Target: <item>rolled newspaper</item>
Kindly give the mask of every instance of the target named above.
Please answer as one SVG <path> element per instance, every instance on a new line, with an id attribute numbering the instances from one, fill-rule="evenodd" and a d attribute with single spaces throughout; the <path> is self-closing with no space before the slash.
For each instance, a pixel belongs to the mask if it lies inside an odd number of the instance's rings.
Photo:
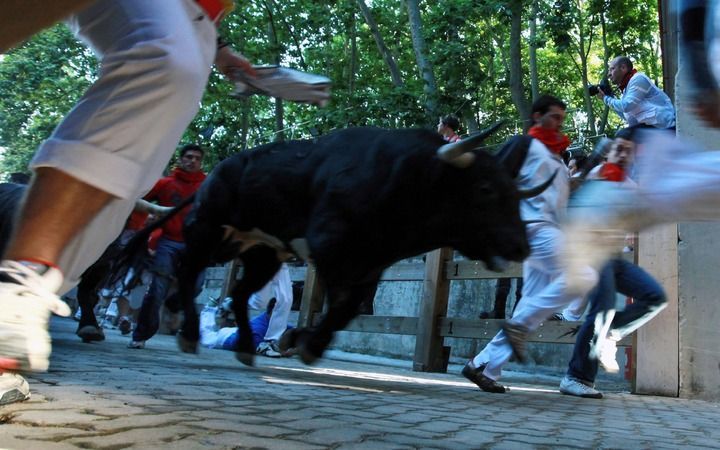
<path id="1" fill-rule="evenodd" d="M 236 87 L 232 95 L 238 97 L 248 96 L 256 94 L 279 98 L 295 102 L 312 104 L 323 107 L 328 103 L 331 93 L 331 80 L 324 76 L 304 72 L 289 68 L 273 65 L 266 65 L 262 66 L 254 66 L 257 76 L 252 78 L 239 69 L 231 75 Z"/>

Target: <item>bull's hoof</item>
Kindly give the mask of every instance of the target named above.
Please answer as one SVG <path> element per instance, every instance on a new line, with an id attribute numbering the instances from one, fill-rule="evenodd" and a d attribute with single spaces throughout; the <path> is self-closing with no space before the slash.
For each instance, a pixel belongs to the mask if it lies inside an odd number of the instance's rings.
<path id="1" fill-rule="evenodd" d="M 288 347 L 284 349 L 281 345 L 281 351 L 288 351 L 292 349 L 297 353 L 300 358 L 305 364 L 309 365 L 314 363 L 321 357 L 324 350 L 327 346 L 327 344 L 323 345 L 319 342 L 315 333 L 304 329 L 293 329 L 295 330 L 290 330 L 283 335 L 284 338 L 289 332 L 294 332 L 288 336 Z"/>
<path id="2" fill-rule="evenodd" d="M 297 353 L 304 364 L 310 365 L 316 362 L 320 358 L 313 353 L 304 345 L 302 344 L 297 347 Z"/>
<path id="3" fill-rule="evenodd" d="M 190 353 L 197 354 L 198 352 L 198 341 L 190 340 L 184 337 L 183 337 L 182 333 L 177 333 L 177 342 L 179 347 L 182 352 L 186 353 Z"/>
<path id="4" fill-rule="evenodd" d="M 105 340 L 105 336 L 103 330 L 97 326 L 91 325 L 88 325 L 81 327 L 77 330 L 76 334 L 81 338 L 84 343 L 97 342 Z"/>
<path id="5" fill-rule="evenodd" d="M 252 353 L 239 352 L 235 352 L 235 356 L 238 361 L 247 366 L 253 366 L 254 364 L 254 354 Z"/>
<path id="6" fill-rule="evenodd" d="M 287 352 L 295 347 L 296 343 L 297 333 L 297 329 L 289 329 L 283 333 L 278 341 L 278 346 L 281 352 Z"/>

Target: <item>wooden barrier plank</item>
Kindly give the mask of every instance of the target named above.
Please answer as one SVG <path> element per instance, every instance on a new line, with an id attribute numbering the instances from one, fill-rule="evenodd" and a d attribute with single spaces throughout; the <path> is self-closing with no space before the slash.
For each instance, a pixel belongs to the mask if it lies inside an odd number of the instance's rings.
<path id="1" fill-rule="evenodd" d="M 509 278 L 522 277 L 522 264 L 512 263 L 506 272 L 493 272 L 484 268 L 484 263 L 477 261 L 463 260 L 447 261 L 444 271 L 447 280 L 463 280 Z M 425 264 L 420 262 L 415 263 L 401 262 L 386 269 L 381 276 L 381 281 L 423 281 L 425 276 Z M 227 266 L 213 267 L 206 269 L 206 280 L 224 280 L 227 275 Z M 307 266 L 303 266 L 289 265 L 291 281 L 305 281 Z M 236 275 L 238 279 L 243 275 L 240 270 Z"/>
<path id="2" fill-rule="evenodd" d="M 420 303 L 415 352 L 413 366 L 413 371 L 432 372 L 446 371 L 446 362 L 444 357 L 443 338 L 438 334 L 437 319 L 447 314 L 447 309 L 450 283 L 445 276 L 446 261 L 452 260 L 453 251 L 449 248 L 443 248 L 428 253 L 426 257 L 426 273 L 424 282 L 423 295 Z"/>
<path id="3" fill-rule="evenodd" d="M 510 263 L 508 269 L 502 272 L 496 272 L 486 269 L 484 263 L 480 261 L 468 260 L 456 260 L 454 261 L 448 261 L 445 271 L 445 275 L 448 280 L 492 279 L 503 278 L 513 278 L 522 277 L 522 264 L 518 263 Z"/>
<path id="4" fill-rule="evenodd" d="M 315 314 L 322 311 L 325 295 L 325 290 L 319 281 L 314 266 L 309 265 L 306 273 L 305 284 L 303 291 L 297 326 L 300 328 L 310 326 Z"/>
<path id="5" fill-rule="evenodd" d="M 230 295 L 235 285 L 237 279 L 238 279 L 237 275 L 239 274 L 240 267 L 237 259 L 233 259 L 233 260 L 226 264 L 227 274 L 224 279 L 219 298 L 223 300 Z"/>
<path id="6" fill-rule="evenodd" d="M 348 325 L 343 331 L 379 333 L 389 334 L 410 335 L 417 335 L 418 317 L 384 316 L 360 315 L 348 324 Z"/>
<path id="7" fill-rule="evenodd" d="M 439 319 L 439 334 L 444 337 L 487 339 L 492 339 L 499 330 L 503 320 L 497 319 L 480 319 L 482 320 L 444 317 Z M 576 339 L 576 330 L 583 322 L 559 321 L 546 321 L 540 325 L 536 331 L 530 334 L 527 341 L 532 342 L 574 344 Z M 632 345 L 632 336 L 627 336 L 617 344 L 622 347 Z"/>
<path id="8" fill-rule="evenodd" d="M 489 340 L 499 331 L 503 320 L 499 319 L 487 319 L 479 320 L 456 318 L 440 317 L 438 321 L 438 334 L 443 337 L 482 339 Z M 363 332 L 405 335 L 417 335 L 418 317 L 359 315 L 343 331 Z M 574 344 L 576 339 L 575 330 L 583 323 L 568 321 L 548 321 L 541 324 L 537 330 L 529 335 L 527 342 L 569 344 Z M 633 334 L 626 337 L 618 343 L 618 347 L 625 347 L 632 346 Z M 320 315 L 315 313 L 313 320 L 315 324 L 319 321 Z"/>

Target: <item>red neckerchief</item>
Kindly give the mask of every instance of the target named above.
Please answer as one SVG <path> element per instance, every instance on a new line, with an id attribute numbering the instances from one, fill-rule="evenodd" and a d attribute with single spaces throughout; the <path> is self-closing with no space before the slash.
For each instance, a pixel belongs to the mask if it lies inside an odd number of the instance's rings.
<path id="1" fill-rule="evenodd" d="M 186 171 L 179 167 L 177 167 L 172 171 L 172 176 L 182 181 L 191 183 L 196 182 L 201 182 L 206 178 L 206 174 L 201 171 L 191 173 Z"/>
<path id="2" fill-rule="evenodd" d="M 445 141 L 450 142 L 448 143 L 453 143 L 460 140 L 461 138 L 454 132 L 452 132 L 452 134 L 448 136 L 444 137 Z"/>
<path id="3" fill-rule="evenodd" d="M 619 85 L 619 89 L 623 92 L 624 92 L 631 78 L 637 73 L 637 69 L 633 69 L 625 75 L 623 79 Z"/>
<path id="4" fill-rule="evenodd" d="M 567 136 L 555 130 L 543 128 L 538 125 L 535 125 L 528 130 L 528 135 L 529 135 L 539 140 L 550 150 L 555 154 L 560 154 L 569 147 L 570 141 Z"/>
<path id="5" fill-rule="evenodd" d="M 625 170 L 620 166 L 614 163 L 606 163 L 601 167 L 599 174 L 602 179 L 609 181 L 620 182 L 625 180 Z"/>

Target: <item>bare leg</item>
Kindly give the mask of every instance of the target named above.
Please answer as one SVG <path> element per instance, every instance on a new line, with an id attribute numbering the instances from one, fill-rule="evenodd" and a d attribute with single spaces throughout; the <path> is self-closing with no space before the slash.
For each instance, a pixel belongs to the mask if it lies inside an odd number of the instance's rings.
<path id="1" fill-rule="evenodd" d="M 113 197 L 109 194 L 55 169 L 49 168 L 38 168 L 20 211 L 14 234 L 4 258 L 13 260 L 32 259 L 55 264 L 66 246 Z"/>

